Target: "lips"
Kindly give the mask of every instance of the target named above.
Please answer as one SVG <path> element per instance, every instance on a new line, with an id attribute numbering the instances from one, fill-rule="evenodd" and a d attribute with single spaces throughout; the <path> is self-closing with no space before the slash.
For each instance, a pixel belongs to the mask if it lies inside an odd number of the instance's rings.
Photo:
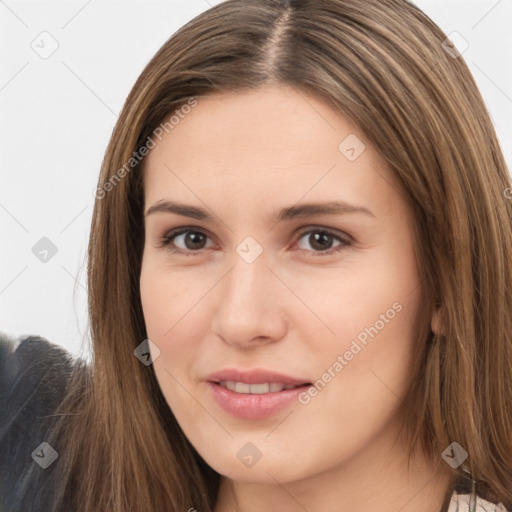
<path id="1" fill-rule="evenodd" d="M 262 419 L 274 415 L 294 402 L 298 397 L 311 383 L 300 379 L 270 371 L 257 369 L 245 372 L 233 369 L 227 369 L 210 375 L 206 379 L 208 388 L 217 404 L 226 412 L 236 417 L 244 419 Z"/>
<path id="2" fill-rule="evenodd" d="M 248 384 L 256 384 L 277 383 L 285 385 L 299 386 L 301 385 L 310 384 L 310 382 L 305 379 L 296 378 L 268 370 L 260 369 L 255 369 L 248 371 L 244 371 L 233 369 L 226 369 L 209 375 L 205 380 L 212 382 L 229 382 L 229 381 Z"/>

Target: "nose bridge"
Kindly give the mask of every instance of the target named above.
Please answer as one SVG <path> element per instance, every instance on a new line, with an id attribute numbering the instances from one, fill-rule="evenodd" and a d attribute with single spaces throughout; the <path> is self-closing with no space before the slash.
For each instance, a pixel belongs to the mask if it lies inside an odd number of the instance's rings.
<path id="1" fill-rule="evenodd" d="M 285 325 L 280 308 L 277 304 L 279 293 L 277 287 L 276 278 L 267 266 L 268 260 L 262 246 L 253 237 L 246 237 L 235 249 L 230 262 L 231 269 L 226 276 L 220 291 L 219 302 L 216 308 L 212 324 L 212 330 L 227 342 L 232 344 L 243 345 L 256 338 L 269 340 L 278 338 L 282 336 Z"/>
<path id="2" fill-rule="evenodd" d="M 228 306 L 240 309 L 251 306 L 254 309 L 260 309 L 259 306 L 265 306 L 260 302 L 264 291 L 269 289 L 270 283 L 267 275 L 271 273 L 267 267 L 267 258 L 263 251 L 263 247 L 254 240 L 245 240 L 237 246 L 231 260 L 231 271 L 227 277 L 227 283 L 223 293 L 222 302 Z"/>

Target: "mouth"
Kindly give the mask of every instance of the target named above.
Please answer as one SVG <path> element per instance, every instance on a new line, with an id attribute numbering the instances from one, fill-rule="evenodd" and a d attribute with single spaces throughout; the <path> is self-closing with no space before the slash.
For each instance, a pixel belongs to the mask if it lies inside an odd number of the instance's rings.
<path id="1" fill-rule="evenodd" d="M 301 380 L 267 371 L 255 370 L 248 372 L 242 372 L 234 370 L 226 370 L 210 376 L 206 382 L 211 398 L 224 412 L 239 419 L 252 420 L 260 420 L 274 416 L 298 402 L 299 395 L 307 390 L 313 383 Z"/>
<path id="2" fill-rule="evenodd" d="M 227 381 L 212 381 L 212 383 L 239 394 L 244 394 L 259 395 L 271 393 L 276 393 L 293 389 L 300 388 L 311 385 L 311 383 L 297 384 L 286 384 L 278 382 L 269 382 L 265 383 L 249 384 L 245 382 L 231 381 L 225 380 Z"/>
<path id="3" fill-rule="evenodd" d="M 309 383 L 299 384 L 287 384 L 280 382 L 270 382 L 251 384 L 245 382 L 225 381 L 207 381 L 208 390 L 213 401 L 229 416 L 244 420 L 262 420 L 272 417 L 294 405 L 298 405 L 300 395 L 305 392 L 313 384 Z"/>

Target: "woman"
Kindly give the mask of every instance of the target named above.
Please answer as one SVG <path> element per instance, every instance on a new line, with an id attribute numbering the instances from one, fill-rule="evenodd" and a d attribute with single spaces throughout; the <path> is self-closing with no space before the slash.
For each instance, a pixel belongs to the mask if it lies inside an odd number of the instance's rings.
<path id="1" fill-rule="evenodd" d="M 409 511 L 504 510 L 512 508 L 512 321 L 509 312 L 512 307 L 512 228 L 511 181 L 485 106 L 466 65 L 437 26 L 418 9 L 404 0 L 227 1 L 201 14 L 174 34 L 147 65 L 128 97 L 109 144 L 98 183 L 89 250 L 89 304 L 94 360 L 90 369 L 38 338 L 28 338 L 16 348 L 6 340 L 2 360 L 6 419 L 2 425 L 2 453 L 15 463 L 12 475 L 2 475 L 2 510 L 211 510 L 216 512 L 259 510 L 354 510 Z M 41 389 L 15 394 L 28 375 Z M 38 392 L 45 403 L 36 412 L 27 405 Z M 30 411 L 39 420 L 29 427 L 20 419 Z M 28 362 L 46 356 L 43 372 Z M 28 464 L 19 462 L 23 448 L 31 457 Z"/>

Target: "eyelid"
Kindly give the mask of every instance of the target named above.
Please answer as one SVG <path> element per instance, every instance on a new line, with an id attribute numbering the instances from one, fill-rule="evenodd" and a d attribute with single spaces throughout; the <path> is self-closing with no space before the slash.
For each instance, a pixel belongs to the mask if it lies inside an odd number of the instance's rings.
<path id="1" fill-rule="evenodd" d="M 340 231 L 336 229 L 317 225 L 310 225 L 312 226 L 301 227 L 299 232 L 297 236 L 298 236 L 298 240 L 299 239 L 306 234 L 312 231 L 326 232 L 336 238 L 347 243 L 351 243 L 355 241 L 348 233 Z"/>

